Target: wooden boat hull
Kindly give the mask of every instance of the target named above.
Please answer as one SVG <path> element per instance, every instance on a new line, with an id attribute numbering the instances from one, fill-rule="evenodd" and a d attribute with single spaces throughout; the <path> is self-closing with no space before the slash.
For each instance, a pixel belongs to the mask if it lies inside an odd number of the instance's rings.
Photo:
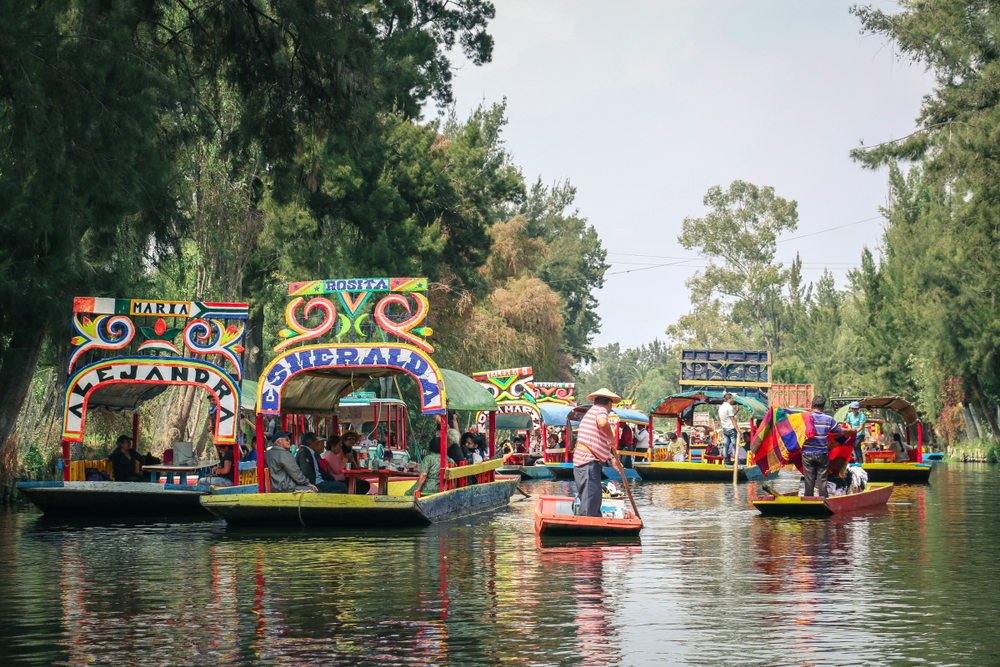
<path id="1" fill-rule="evenodd" d="M 677 462 L 655 462 L 644 464 L 637 464 L 634 469 L 643 481 L 696 482 L 732 482 L 733 476 L 733 467 L 707 463 Z M 739 468 L 737 472 L 737 480 L 743 482 L 749 481 L 746 468 Z M 751 476 L 756 469 L 759 475 L 754 476 L 755 480 L 762 479 L 758 469 L 752 467 Z"/>
<path id="2" fill-rule="evenodd" d="M 565 510 L 566 505 L 572 506 L 574 498 L 566 496 L 542 496 L 535 508 L 535 529 L 537 534 L 547 536 L 613 537 L 637 536 L 643 526 L 641 520 L 633 516 L 631 512 L 627 512 L 626 518 L 586 517 L 563 513 L 556 513 L 557 503 Z"/>
<path id="3" fill-rule="evenodd" d="M 545 469 L 549 471 L 554 478 L 559 480 L 574 481 L 573 463 L 550 463 L 545 465 Z M 604 466 L 602 469 L 602 479 L 610 479 L 616 481 L 621 481 L 621 476 L 610 466 Z M 625 471 L 627 480 L 636 480 L 640 479 L 639 473 L 634 469 L 626 468 Z"/>
<path id="4" fill-rule="evenodd" d="M 304 526 L 310 527 L 386 529 L 425 526 L 432 523 L 507 505 L 520 477 L 504 477 L 493 482 L 468 486 L 418 498 L 403 495 L 389 496 L 305 493 L 223 494 L 202 497 L 201 502 L 209 512 L 235 526 L 296 528 Z"/>
<path id="5" fill-rule="evenodd" d="M 545 466 L 555 479 L 566 481 L 573 481 L 574 479 L 573 467 L 572 463 L 548 463 Z"/>
<path id="6" fill-rule="evenodd" d="M 150 483 L 104 482 L 54 482 L 20 482 L 16 487 L 47 515 L 95 518 L 119 518 L 191 517 L 200 520 L 213 519 L 212 515 L 201 506 L 200 499 L 210 493 L 210 489 L 196 486 Z"/>
<path id="7" fill-rule="evenodd" d="M 516 466 L 502 466 L 496 470 L 498 474 L 509 475 L 518 475 L 522 479 L 553 479 L 553 473 L 548 470 L 546 466 Z"/>
<path id="8" fill-rule="evenodd" d="M 754 506 L 765 516 L 829 516 L 885 506 L 893 490 L 893 483 L 870 483 L 867 489 L 859 493 L 823 498 L 818 496 L 800 497 L 796 495 L 780 496 L 767 496 L 753 499 Z"/>
<path id="9" fill-rule="evenodd" d="M 928 463 L 908 463 L 863 463 L 862 468 L 867 472 L 869 482 L 890 482 L 894 484 L 927 484 L 932 470 L 932 465 Z"/>

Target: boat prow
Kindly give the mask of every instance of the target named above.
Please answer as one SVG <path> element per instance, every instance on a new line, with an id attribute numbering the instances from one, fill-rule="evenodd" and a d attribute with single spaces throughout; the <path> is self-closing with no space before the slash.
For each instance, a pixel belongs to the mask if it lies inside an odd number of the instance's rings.
<path id="1" fill-rule="evenodd" d="M 572 509 L 574 498 L 566 496 L 549 496 L 545 495 L 540 498 L 535 510 L 535 531 L 540 535 L 589 536 L 636 536 L 643 527 L 641 519 L 635 517 L 631 511 L 625 509 L 624 518 L 575 516 Z"/>
<path id="2" fill-rule="evenodd" d="M 116 517 L 139 517 L 143 518 L 188 516 L 203 519 L 211 519 L 212 515 L 202 507 L 199 500 L 212 492 L 210 488 L 201 486 L 129 482 L 52 481 L 48 482 L 19 482 L 16 487 L 47 515 L 59 516 Z"/>
<path id="3" fill-rule="evenodd" d="M 818 496 L 801 497 L 796 494 L 767 496 L 752 499 L 754 507 L 766 516 L 827 516 L 885 506 L 893 490 L 893 483 L 870 483 L 865 490 L 857 493 L 825 498 Z"/>
<path id="4" fill-rule="evenodd" d="M 384 528 L 417 527 L 506 505 L 520 480 L 519 476 L 503 477 L 497 476 L 497 481 L 466 486 L 418 498 L 404 495 L 362 495 L 307 493 L 263 493 L 221 494 L 201 497 L 201 502 L 209 512 L 235 526 L 270 527 Z"/>

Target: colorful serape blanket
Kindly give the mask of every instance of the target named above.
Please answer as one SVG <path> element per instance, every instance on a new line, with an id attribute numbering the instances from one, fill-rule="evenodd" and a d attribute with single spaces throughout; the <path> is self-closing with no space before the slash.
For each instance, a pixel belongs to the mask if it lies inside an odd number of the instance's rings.
<path id="1" fill-rule="evenodd" d="M 802 472 L 802 447 L 807 439 L 816 435 L 811 412 L 787 409 L 771 405 L 750 446 L 754 462 L 765 476 L 790 463 Z M 847 466 L 853 451 L 856 435 L 854 430 L 843 429 L 838 433 L 829 433 L 828 444 L 830 460 L 830 472 L 842 475 Z"/>

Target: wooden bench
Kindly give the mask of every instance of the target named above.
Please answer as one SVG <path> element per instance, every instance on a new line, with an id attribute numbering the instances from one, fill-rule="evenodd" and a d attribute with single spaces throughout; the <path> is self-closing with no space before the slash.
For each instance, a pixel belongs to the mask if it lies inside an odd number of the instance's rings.
<path id="1" fill-rule="evenodd" d="M 475 476 L 478 483 L 486 483 L 495 481 L 495 470 L 505 464 L 502 459 L 495 459 L 478 464 L 470 465 L 462 461 L 457 467 L 450 467 L 445 470 L 444 480 L 445 488 L 441 491 L 467 486 L 469 477 Z"/>
<path id="2" fill-rule="evenodd" d="M 242 468 L 244 464 L 240 464 L 239 477 L 239 486 L 258 485 L 257 469 L 256 467 L 250 468 Z M 271 490 L 269 474 L 269 470 L 264 466 L 264 472 L 265 492 L 270 493 Z"/>

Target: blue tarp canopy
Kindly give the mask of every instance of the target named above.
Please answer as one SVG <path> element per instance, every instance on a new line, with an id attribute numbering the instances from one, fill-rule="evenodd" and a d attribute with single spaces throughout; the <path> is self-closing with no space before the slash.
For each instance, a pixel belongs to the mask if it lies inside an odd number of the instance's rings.
<path id="1" fill-rule="evenodd" d="M 648 424 L 649 419 L 644 413 L 634 410 L 623 408 L 614 407 L 613 411 L 620 421 L 637 424 Z M 579 421 L 582 417 L 592 406 L 592 404 L 578 405 L 572 409 L 573 415 L 572 417 L 573 421 Z"/>
<path id="2" fill-rule="evenodd" d="M 568 415 L 574 409 L 573 406 L 561 405 L 539 405 L 538 407 L 542 420 L 543 426 L 565 426 Z"/>

